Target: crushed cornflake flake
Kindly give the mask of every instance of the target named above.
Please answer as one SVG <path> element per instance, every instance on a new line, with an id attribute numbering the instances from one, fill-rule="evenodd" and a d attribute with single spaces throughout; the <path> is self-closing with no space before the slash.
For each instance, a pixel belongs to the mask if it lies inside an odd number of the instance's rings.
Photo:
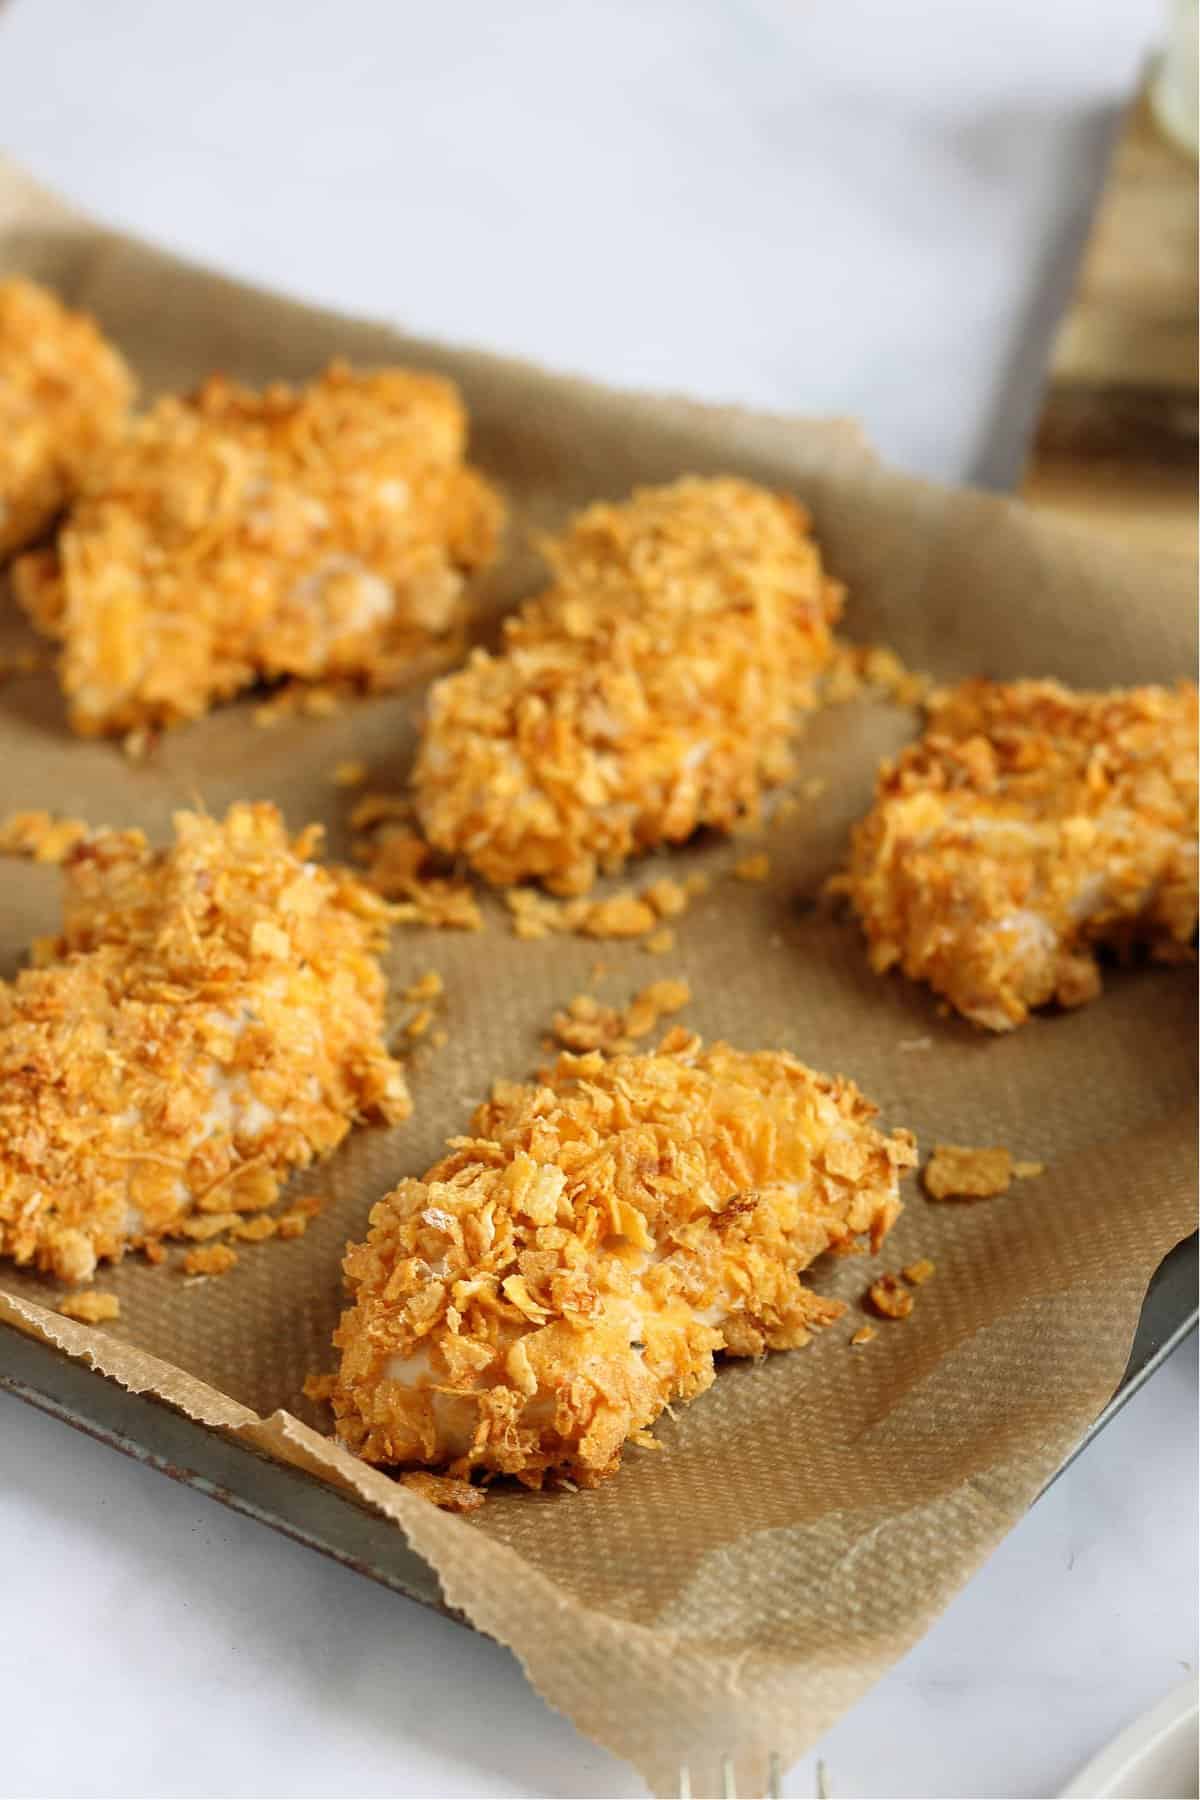
<path id="1" fill-rule="evenodd" d="M 794 499 L 731 477 L 693 478 L 639 491 L 623 504 L 597 503 L 576 516 L 561 536 L 542 545 L 553 583 L 508 621 L 500 655 L 477 649 L 463 669 L 433 685 L 413 778 L 418 817 L 429 840 L 451 856 L 463 856 L 496 887 L 537 880 L 559 895 L 580 895 L 641 851 L 686 841 L 702 826 L 726 832 L 760 817 L 765 792 L 791 779 L 791 747 L 803 714 L 816 701 L 816 679 L 829 661 L 844 591 L 824 571 L 806 511 Z"/>
<path id="2" fill-rule="evenodd" d="M 654 882 L 637 894 L 629 887 L 603 898 L 556 899 L 530 887 L 512 887 L 504 892 L 505 903 L 512 915 L 514 935 L 533 941 L 558 933 L 570 933 L 596 939 L 622 939 L 646 936 L 661 942 L 665 933 L 657 928 L 660 919 L 681 917 L 697 889 L 668 878 Z"/>
<path id="3" fill-rule="evenodd" d="M 678 881 L 669 877 L 663 877 L 649 884 L 641 893 L 642 900 L 652 908 L 660 919 L 673 919 L 683 914 L 687 909 L 689 898 L 687 891 Z"/>
<path id="4" fill-rule="evenodd" d="M 668 953 L 675 947 L 675 932 L 669 927 L 664 927 L 642 941 L 642 949 L 648 953 L 657 955 Z"/>
<path id="5" fill-rule="evenodd" d="M 880 768 L 873 808 L 854 830 L 848 871 L 837 887 L 849 897 L 865 931 L 871 965 L 879 974 L 894 968 L 927 985 L 974 1024 L 996 1032 L 1012 1030 L 1045 1005 L 1076 1007 L 1096 997 L 1102 986 L 1097 951 L 1108 944 L 1125 956 L 1140 948 L 1159 961 L 1191 960 L 1197 920 L 1197 697 L 1195 684 L 1077 693 L 1051 681 L 994 682 L 975 680 L 931 696 L 924 736 Z"/>
<path id="6" fill-rule="evenodd" d="M 287 1240 L 295 1239 L 305 1234 L 311 1222 L 311 1214 L 298 1209 L 291 1209 L 277 1216 L 277 1233 L 280 1239 Z"/>
<path id="7" fill-rule="evenodd" d="M 238 1224 L 240 1215 L 232 1211 L 200 1214 L 182 1221 L 172 1235 L 178 1235 L 192 1241 L 203 1242 L 218 1237 Z"/>
<path id="8" fill-rule="evenodd" d="M 985 1198 L 1001 1195 L 1009 1189 L 1014 1172 L 1014 1159 L 1008 1150 L 1000 1147 L 978 1148 L 937 1144 L 922 1173 L 922 1181 L 927 1194 L 935 1200 Z"/>
<path id="9" fill-rule="evenodd" d="M 277 1234 L 279 1227 L 276 1217 L 263 1213 L 238 1221 L 231 1229 L 231 1235 L 240 1241 L 259 1242 L 272 1238 Z"/>
<path id="10" fill-rule="evenodd" d="M 580 1052 L 595 1050 L 628 1051 L 636 1039 L 647 1036 L 655 1030 L 661 1018 L 682 1010 L 693 998 L 688 984 L 680 980 L 665 979 L 651 984 L 639 992 L 624 1010 L 605 1005 L 586 994 L 576 996 L 565 1010 L 555 1014 L 552 1024 L 555 1037 L 566 1048 Z"/>
<path id="11" fill-rule="evenodd" d="M 45 810 L 13 812 L 0 821 L 0 855 L 28 857 L 36 862 L 48 864 L 61 864 L 75 847 L 89 836 L 90 828 L 83 820 L 72 818 L 57 818 Z"/>
<path id="12" fill-rule="evenodd" d="M 429 969 L 404 991 L 404 998 L 410 1002 L 418 1002 L 434 1000 L 442 996 L 444 992 L 444 984 L 443 979 L 437 970 Z"/>
<path id="13" fill-rule="evenodd" d="M 184 1275 L 196 1277 L 219 1276 L 231 1270 L 239 1261 L 238 1252 L 227 1244 L 219 1243 L 188 1251 L 182 1261 L 181 1268 Z"/>
<path id="14" fill-rule="evenodd" d="M 800 1345 L 847 1310 L 796 1279 L 822 1253 L 882 1238 L 900 1212 L 898 1177 L 917 1160 L 912 1134 L 879 1130 L 873 1108 L 850 1082 L 817 1074 L 783 1052 L 742 1053 L 674 1026 L 654 1053 L 563 1055 L 531 1085 L 502 1081 L 423 1180 L 407 1180 L 373 1209 L 367 1241 L 349 1250 L 345 1266 L 353 1300 L 334 1338 L 343 1358 L 333 1400 L 341 1440 L 371 1463 L 509 1474 L 537 1487 L 552 1470 L 588 1487 L 617 1468 L 625 1441 L 638 1441 L 671 1402 L 693 1398 L 713 1382 L 715 1352 L 751 1357 Z M 586 1015 L 600 1004 L 585 995 L 576 1011 Z M 848 1177 L 846 1143 L 860 1148 Z"/>
<path id="15" fill-rule="evenodd" d="M 895 1275 L 885 1272 L 869 1287 L 867 1297 L 869 1303 L 878 1314 L 887 1319 L 900 1320 L 910 1316 L 914 1305 L 914 1296 L 902 1286 Z"/>
<path id="16" fill-rule="evenodd" d="M 933 1276 L 936 1270 L 936 1266 L 930 1259 L 922 1258 L 902 1267 L 900 1272 L 904 1280 L 911 1286 L 921 1286 Z"/>
<path id="17" fill-rule="evenodd" d="M 0 280 L 0 561 L 41 536 L 74 496 L 91 466 L 101 461 L 119 435 L 134 396 L 134 382 L 128 367 L 88 314 L 68 310 L 52 292 L 22 277 Z"/>
<path id="18" fill-rule="evenodd" d="M 469 885 L 457 879 L 424 873 L 432 856 L 431 848 L 405 825 L 384 824 L 368 839 L 355 847 L 366 863 L 364 882 L 381 896 L 395 902 L 389 916 L 398 923 L 439 929 L 482 930 L 483 918 L 478 902 Z"/>
<path id="19" fill-rule="evenodd" d="M 402 1485 L 443 1510 L 459 1513 L 468 1513 L 476 1510 L 485 1503 L 486 1489 L 461 1478 L 438 1475 L 429 1471 L 415 1469 L 402 1477 Z"/>
<path id="20" fill-rule="evenodd" d="M 1013 1175 L 1018 1179 L 1025 1179 L 1036 1178 L 1045 1172 L 1046 1164 L 1035 1160 L 1015 1160 L 1013 1166 Z"/>
<path id="21" fill-rule="evenodd" d="M 58 1304 L 57 1311 L 68 1318 L 87 1324 L 98 1324 L 120 1318 L 121 1309 L 119 1299 L 110 1292 L 92 1289 L 67 1297 Z"/>
<path id="22" fill-rule="evenodd" d="M 359 759 L 347 759 L 336 763 L 330 776 L 334 785 L 343 788 L 352 788 L 360 785 L 366 780 L 368 771 L 365 763 Z"/>
<path id="23" fill-rule="evenodd" d="M 863 1325 L 856 1330 L 848 1340 L 851 1347 L 859 1347 L 873 1340 L 877 1334 L 876 1327 L 869 1325 Z"/>
<path id="24" fill-rule="evenodd" d="M 405 1027 L 406 1034 L 411 1038 L 416 1039 L 424 1035 L 429 1029 L 432 1024 L 435 1015 L 429 1007 L 423 1007 L 408 1021 Z"/>
<path id="25" fill-rule="evenodd" d="M 306 1398 L 318 1403 L 329 1403 L 338 1379 L 334 1372 L 310 1372 L 304 1380 L 302 1391 Z"/>
<path id="26" fill-rule="evenodd" d="M 731 872 L 734 878 L 746 883 L 761 883 L 767 881 L 770 870 L 770 859 L 767 853 L 762 852 L 743 859 L 733 865 Z"/>
<path id="27" fill-rule="evenodd" d="M 255 392 L 214 374 L 192 397 L 162 397 L 85 470 L 55 547 L 26 554 L 15 564 L 13 588 L 37 626 L 63 645 L 60 672 L 73 728 L 88 736 L 188 720 L 260 681 L 306 683 L 298 699 L 273 696 L 266 708 L 326 717 L 352 688 L 389 689 L 435 644 L 453 642 L 463 626 L 467 579 L 496 555 L 505 512 L 500 497 L 463 459 L 467 418 L 456 387 L 437 375 L 393 368 L 360 373 L 338 362 L 300 390 L 278 383 Z"/>
<path id="28" fill-rule="evenodd" d="M 232 1217 L 270 1208 L 289 1174 L 333 1150 L 359 1118 L 399 1121 L 412 1110 L 402 1072 L 383 1044 L 385 980 L 376 954 L 385 944 L 388 908 L 346 871 L 317 863 L 318 829 L 290 840 L 277 809 L 264 805 L 234 805 L 222 823 L 194 812 L 176 814 L 174 844 L 154 852 L 139 831 L 99 832 L 78 845 L 66 862 L 62 931 L 35 945 L 35 966 L 0 986 L 0 1254 L 76 1283 L 92 1279 L 97 1263 L 166 1236 L 226 1229 Z"/>

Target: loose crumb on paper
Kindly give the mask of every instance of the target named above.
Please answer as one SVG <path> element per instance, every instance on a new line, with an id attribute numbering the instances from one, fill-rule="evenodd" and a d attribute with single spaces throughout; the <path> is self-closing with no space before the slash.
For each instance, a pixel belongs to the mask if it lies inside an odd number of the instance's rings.
<path id="1" fill-rule="evenodd" d="M 920 1258 L 902 1267 L 901 1272 L 902 1277 L 910 1286 L 919 1287 L 932 1278 L 936 1271 L 936 1266 L 933 1261 L 927 1258 Z"/>
<path id="2" fill-rule="evenodd" d="M 61 864 L 76 846 L 89 836 L 90 828 L 84 820 L 70 817 L 56 817 L 43 809 L 10 813 L 0 821 L 0 856 L 27 857 L 38 863 Z"/>
<path id="3" fill-rule="evenodd" d="M 755 884 L 766 882 L 770 871 L 770 860 L 767 852 L 761 852 L 745 858 L 734 864 L 731 872 L 734 878 L 746 883 Z"/>
<path id="4" fill-rule="evenodd" d="M 988 1198 L 1006 1193 L 1015 1173 L 1014 1158 L 1004 1147 L 978 1148 L 938 1144 L 923 1171 L 923 1184 L 928 1195 L 935 1200 Z"/>
<path id="5" fill-rule="evenodd" d="M 238 1252 L 226 1244 L 219 1243 L 191 1250 L 184 1256 L 181 1267 L 186 1276 L 219 1276 L 231 1270 L 239 1261 Z"/>
<path id="6" fill-rule="evenodd" d="M 893 1320 L 900 1320 L 910 1316 L 914 1305 L 914 1295 L 903 1287 L 895 1275 L 887 1273 L 880 1276 L 869 1288 L 867 1298 L 874 1311 L 882 1317 Z"/>
<path id="7" fill-rule="evenodd" d="M 59 1303 L 57 1310 L 63 1316 L 87 1324 L 98 1324 L 119 1319 L 121 1310 L 119 1299 L 112 1293 L 96 1289 L 91 1289 L 67 1297 Z"/>
<path id="8" fill-rule="evenodd" d="M 459 1478 L 435 1474 L 429 1471 L 417 1470 L 401 1476 L 401 1485 L 443 1510 L 459 1513 L 473 1512 L 485 1503 L 486 1489 Z"/>
<path id="9" fill-rule="evenodd" d="M 874 1339 L 878 1333 L 873 1325 L 863 1325 L 856 1330 L 849 1339 L 850 1347 L 861 1347 Z"/>
<path id="10" fill-rule="evenodd" d="M 565 1048 L 581 1053 L 599 1049 L 619 1054 L 631 1050 L 635 1041 L 652 1033 L 662 1017 L 676 1013 L 688 1005 L 692 997 L 690 986 L 683 980 L 663 979 L 642 989 L 624 1010 L 603 1004 L 587 993 L 578 995 L 565 1008 L 556 1013 L 552 1022 L 553 1034 Z"/>

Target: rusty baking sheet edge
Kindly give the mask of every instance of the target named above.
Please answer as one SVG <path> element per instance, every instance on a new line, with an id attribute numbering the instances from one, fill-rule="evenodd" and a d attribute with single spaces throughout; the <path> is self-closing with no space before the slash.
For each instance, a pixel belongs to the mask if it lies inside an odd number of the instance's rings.
<path id="1" fill-rule="evenodd" d="M 433 1569 L 408 1546 L 400 1530 L 343 1492 L 302 1471 L 279 1464 L 149 1396 L 133 1394 L 58 1350 L 5 1325 L 0 1343 L 0 1388 L 154 1469 L 408 1597 L 465 1624 L 465 1617 L 446 1605 Z M 1197 1239 L 1194 1235 L 1168 1254 L 1150 1285 L 1125 1374 L 1114 1395 L 1051 1481 L 1079 1455 L 1145 1381 L 1197 1326 Z"/>

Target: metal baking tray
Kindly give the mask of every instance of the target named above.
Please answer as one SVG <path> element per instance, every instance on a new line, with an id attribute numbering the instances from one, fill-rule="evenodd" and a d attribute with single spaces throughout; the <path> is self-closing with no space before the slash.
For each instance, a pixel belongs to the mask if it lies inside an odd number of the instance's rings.
<path id="1" fill-rule="evenodd" d="M 403 1594 L 465 1623 L 464 1617 L 445 1604 L 435 1573 L 408 1545 L 398 1529 L 347 1494 L 302 1471 L 276 1463 L 146 1395 L 133 1394 L 61 1352 L 6 1326 L 0 1328 L 0 1387 L 145 1464 Z M 1078 1456 L 1144 1382 L 1197 1326 L 1197 1236 L 1178 1245 L 1161 1264 L 1149 1287 L 1126 1371 L 1111 1399 L 1052 1480 Z"/>

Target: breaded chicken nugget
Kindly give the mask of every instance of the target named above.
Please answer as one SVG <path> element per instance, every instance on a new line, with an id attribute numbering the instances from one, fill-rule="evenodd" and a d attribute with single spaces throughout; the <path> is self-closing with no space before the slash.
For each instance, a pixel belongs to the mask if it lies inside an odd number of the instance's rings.
<path id="1" fill-rule="evenodd" d="M 877 1245 L 899 1212 L 898 1177 L 917 1157 L 910 1133 L 885 1135 L 871 1123 L 874 1111 L 850 1082 L 821 1076 L 783 1052 L 743 1053 L 675 1030 L 654 1054 L 562 1056 L 534 1087 L 502 1083 L 423 1180 L 407 1180 L 372 1210 L 368 1241 L 350 1250 L 344 1266 L 355 1298 L 334 1337 L 343 1357 L 333 1400 L 342 1439 L 369 1462 L 503 1472 L 536 1487 L 553 1468 L 589 1485 L 616 1469 L 626 1439 L 640 1440 L 669 1402 L 693 1398 L 712 1383 L 714 1353 L 754 1356 L 799 1345 L 845 1309 L 802 1286 L 797 1275 L 827 1249 L 848 1249 L 864 1233 Z"/>
<path id="2" fill-rule="evenodd" d="M 38 965 L 0 988 L 0 1253 L 76 1282 L 90 1279 L 98 1260 L 168 1234 L 192 1211 L 246 1212 L 271 1204 L 289 1173 L 333 1148 L 359 1117 L 403 1118 L 410 1109 L 403 1075 L 382 1041 L 384 979 L 375 954 L 386 933 L 386 907 L 346 873 L 312 862 L 317 827 L 291 842 L 275 807 L 243 804 L 233 807 L 223 823 L 188 812 L 176 815 L 174 846 L 155 853 L 138 831 L 102 832 L 78 846 L 67 861 L 63 932 L 34 946 Z"/>
<path id="3" fill-rule="evenodd" d="M 640 490 L 624 505 L 592 505 L 544 549 L 555 583 L 508 624 L 503 654 L 476 653 L 464 669 L 434 685 L 414 775 L 419 820 L 432 845 L 465 857 L 493 884 L 539 879 L 557 894 L 585 893 L 599 870 L 613 871 L 631 854 L 665 842 L 681 842 L 702 825 L 725 829 L 759 812 L 763 788 L 786 779 L 798 712 L 813 699 L 813 679 L 829 660 L 843 589 L 824 574 L 804 509 L 790 498 L 726 477 Z"/>
<path id="4" fill-rule="evenodd" d="M 340 677 L 379 687 L 394 681 L 416 650 L 451 632 L 462 616 L 465 576 L 494 557 L 504 512 L 497 494 L 462 461 L 467 421 L 457 389 L 440 377 L 395 369 L 362 374 L 338 363 L 298 392 L 280 384 L 255 393 L 215 376 L 192 399 L 166 398 L 128 429 L 117 450 L 86 482 L 53 551 L 21 558 L 14 575 L 18 596 L 40 628 L 63 641 L 61 676 L 75 729 L 88 736 L 191 719 L 259 679 Z"/>
<path id="5" fill-rule="evenodd" d="M 876 971 L 898 965 L 909 978 L 926 981 L 971 1021 L 997 1031 L 1014 1028 L 1045 1003 L 1080 1005 L 1100 992 L 1097 947 L 1144 945 L 1158 958 L 1183 956 L 1197 925 L 1197 697 L 1194 685 L 1079 694 L 1047 680 L 1001 684 L 972 680 L 933 699 L 926 735 L 881 770 L 874 808 L 855 829 L 849 873 L 842 883 L 863 923 Z"/>
<path id="6" fill-rule="evenodd" d="M 0 560 L 42 534 L 73 495 L 85 466 L 115 438 L 134 395 L 134 381 L 124 362 L 87 314 L 70 311 L 50 292 L 23 278 L 0 280 Z"/>

